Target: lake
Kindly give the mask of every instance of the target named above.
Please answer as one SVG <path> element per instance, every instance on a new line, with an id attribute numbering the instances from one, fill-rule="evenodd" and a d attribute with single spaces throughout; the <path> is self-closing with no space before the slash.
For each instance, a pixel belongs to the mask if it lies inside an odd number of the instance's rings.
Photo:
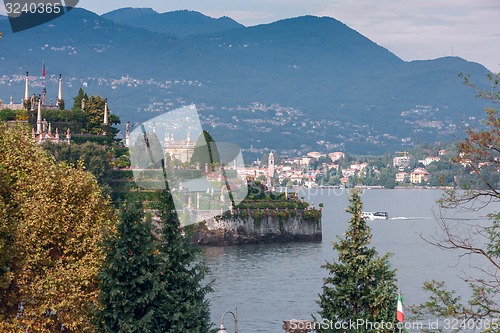
<path id="1" fill-rule="evenodd" d="M 213 321 L 218 328 L 222 313 L 238 308 L 238 324 L 240 332 L 283 333 L 281 321 L 291 319 L 310 319 L 319 309 L 316 303 L 327 271 L 320 266 L 336 257 L 331 245 L 346 229 L 349 216 L 344 210 L 348 204 L 348 190 L 335 189 L 313 189 L 299 195 L 316 205 L 323 202 L 323 242 L 312 243 L 263 244 L 226 247 L 203 247 L 203 255 L 211 271 L 208 278 L 214 279 L 214 292 L 209 295 Z M 469 257 L 460 258 L 458 252 L 442 250 L 426 242 L 423 238 L 431 240 L 438 229 L 435 217 L 439 212 L 436 201 L 443 193 L 439 190 L 426 189 L 412 190 L 397 190 L 372 189 L 365 190 L 362 196 L 365 211 L 388 211 L 390 220 L 377 220 L 368 222 L 372 229 L 373 236 L 371 245 L 381 254 L 388 252 L 394 253 L 390 260 L 393 267 L 397 269 L 398 285 L 403 294 L 405 307 L 425 301 L 427 295 L 422 291 L 423 282 L 430 280 L 446 281 L 449 287 L 457 290 L 459 295 L 469 296 L 468 287 L 461 278 L 471 271 Z M 473 213 L 448 212 L 446 216 L 453 223 L 485 223 L 487 214 L 494 207 L 488 207 L 488 211 Z M 228 332 L 233 332 L 233 318 L 229 315 L 224 318 Z"/>

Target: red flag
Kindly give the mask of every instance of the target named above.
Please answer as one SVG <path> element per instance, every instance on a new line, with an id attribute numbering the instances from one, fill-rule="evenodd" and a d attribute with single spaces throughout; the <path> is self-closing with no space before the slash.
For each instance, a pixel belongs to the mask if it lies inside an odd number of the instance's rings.
<path id="1" fill-rule="evenodd" d="M 46 72 L 44 62 L 42 65 L 42 75 L 45 79 L 46 75 Z"/>

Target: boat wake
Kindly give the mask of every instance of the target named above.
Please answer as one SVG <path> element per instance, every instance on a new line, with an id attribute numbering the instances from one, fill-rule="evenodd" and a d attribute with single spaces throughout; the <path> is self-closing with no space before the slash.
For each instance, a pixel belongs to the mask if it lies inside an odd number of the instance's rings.
<path id="1" fill-rule="evenodd" d="M 424 220 L 431 219 L 431 217 L 406 217 L 403 216 L 399 217 L 393 217 L 389 219 L 391 220 Z"/>

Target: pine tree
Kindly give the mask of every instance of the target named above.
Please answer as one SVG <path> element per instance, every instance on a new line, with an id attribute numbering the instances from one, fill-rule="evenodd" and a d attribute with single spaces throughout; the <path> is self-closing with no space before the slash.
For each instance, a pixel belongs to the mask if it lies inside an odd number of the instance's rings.
<path id="1" fill-rule="evenodd" d="M 173 206 L 169 192 L 157 192 L 160 197 L 161 230 L 155 233 L 151 223 L 144 220 L 143 215 L 138 207 L 126 208 L 122 213 L 118 237 L 110 240 L 107 244 L 107 256 L 101 272 L 101 284 L 100 307 L 96 315 L 97 325 L 102 333 L 166 332 L 205 333 L 210 332 L 211 327 L 209 305 L 204 296 L 211 290 L 210 285 L 203 285 L 206 269 L 198 260 L 197 255 L 180 231 L 177 216 L 172 210 Z"/>
<path id="2" fill-rule="evenodd" d="M 161 236 L 162 246 L 160 250 L 163 258 L 162 280 L 166 282 L 167 289 L 163 290 L 158 302 L 163 306 L 159 310 L 163 314 L 158 319 L 157 326 L 161 332 L 168 332 L 205 333 L 210 332 L 211 328 L 209 303 L 205 297 L 211 290 L 211 284 L 205 285 L 203 281 L 207 270 L 206 266 L 199 260 L 197 251 L 191 247 L 187 238 L 181 233 L 179 220 L 175 212 L 171 194 L 167 191 L 162 191 L 160 195 L 161 226 L 162 230 Z"/>
<path id="3" fill-rule="evenodd" d="M 88 100 L 88 95 L 84 92 L 82 88 L 80 88 L 77 95 L 73 99 L 73 106 L 72 110 L 75 111 L 82 111 L 81 106 L 82 99 Z"/>
<path id="4" fill-rule="evenodd" d="M 338 260 L 332 263 L 328 262 L 322 266 L 329 271 L 329 275 L 325 280 L 322 288 L 323 292 L 318 303 L 321 309 L 320 314 L 322 318 L 334 322 L 350 322 L 362 319 L 365 323 L 373 323 L 390 322 L 396 328 L 396 295 L 397 291 L 395 271 L 391 269 L 388 259 L 389 254 L 380 257 L 375 249 L 369 247 L 371 240 L 371 232 L 370 228 L 362 217 L 362 202 L 358 192 L 352 191 L 350 197 L 350 206 L 346 211 L 353 215 L 349 221 L 349 226 L 343 238 L 339 238 L 333 247 L 338 253 Z M 366 332 L 376 331 L 364 327 L 359 331 Z M 321 330 L 323 332 L 333 332 L 338 331 L 330 328 Z M 337 330 L 351 332 L 358 330 Z"/>
<path id="5" fill-rule="evenodd" d="M 142 210 L 138 205 L 126 204 L 121 211 L 121 221 L 118 227 L 118 234 L 106 242 L 106 259 L 100 273 L 100 308 L 96 313 L 97 322 L 100 332 L 109 333 L 155 332 L 154 319 L 158 305 L 156 302 L 159 291 L 163 289 L 159 276 L 159 254 L 157 250 L 157 242 L 153 233 L 152 224 L 144 220 Z"/>

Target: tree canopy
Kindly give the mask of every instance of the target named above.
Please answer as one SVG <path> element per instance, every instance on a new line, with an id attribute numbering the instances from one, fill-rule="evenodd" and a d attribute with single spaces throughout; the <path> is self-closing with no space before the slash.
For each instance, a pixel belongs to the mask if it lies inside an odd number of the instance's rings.
<path id="1" fill-rule="evenodd" d="M 204 284 L 206 268 L 199 260 L 196 251 L 189 245 L 189 241 L 182 235 L 178 219 L 173 210 L 173 204 L 169 192 L 156 192 L 160 201 L 157 206 L 160 219 L 153 225 L 150 219 L 145 219 L 141 207 L 134 204 L 127 204 L 122 208 L 121 221 L 118 227 L 119 233 L 107 242 L 106 258 L 100 276 L 101 284 L 100 309 L 97 314 L 97 324 L 102 332 L 138 333 L 147 332 L 174 332 L 207 333 L 211 328 L 209 304 L 205 297 L 212 287 Z"/>
<path id="2" fill-rule="evenodd" d="M 90 96 L 85 103 L 85 108 L 83 111 L 86 119 L 85 126 L 82 130 L 89 134 L 100 134 L 105 133 L 113 137 L 119 131 L 114 128 L 110 125 L 121 123 L 118 117 L 110 114 L 110 109 L 108 109 L 108 117 L 109 121 L 108 125 L 103 125 L 104 117 L 106 100 L 99 96 Z"/>
<path id="3" fill-rule="evenodd" d="M 96 322 L 100 332 L 105 333 L 125 332 L 130 333 L 153 332 L 157 329 L 155 321 L 156 309 L 159 305 L 157 296 L 165 289 L 160 277 L 161 260 L 157 247 L 157 241 L 153 233 L 153 227 L 150 221 L 145 221 L 142 209 L 139 205 L 128 203 L 121 207 L 121 220 L 118 226 L 118 233 L 106 241 L 106 258 L 100 273 L 100 307 L 96 314 Z"/>
<path id="4" fill-rule="evenodd" d="M 101 244 L 107 234 L 112 232 L 114 220 L 112 209 L 93 176 L 81 167 L 75 168 L 62 164 L 56 164 L 53 159 L 32 141 L 25 126 L 0 124 L 0 210 L 0 331 L 5 332 L 16 332 L 28 330 L 32 332 L 90 332 L 92 328 L 89 312 L 96 302 L 98 293 L 97 275 L 103 259 Z"/>
<path id="5" fill-rule="evenodd" d="M 325 280 L 318 303 L 321 309 L 320 314 L 323 320 L 338 322 L 352 322 L 358 320 L 363 320 L 367 323 L 389 323 L 396 328 L 396 302 L 397 290 L 395 272 L 391 267 L 389 261 L 389 254 L 380 257 L 375 249 L 369 246 L 371 239 L 371 229 L 362 217 L 362 204 L 360 194 L 356 191 L 352 191 L 349 200 L 350 204 L 346 211 L 353 215 L 350 219 L 348 228 L 343 238 L 339 237 L 337 242 L 332 245 L 338 254 L 338 261 L 328 262 L 322 267 L 328 270 L 329 275 Z M 333 327 L 323 328 L 320 332 L 357 332 L 357 330 L 337 330 Z M 375 329 L 363 330 L 365 332 L 375 332 Z"/>
<path id="6" fill-rule="evenodd" d="M 86 102 L 88 100 L 88 96 L 84 91 L 82 88 L 80 88 L 77 95 L 73 99 L 73 106 L 72 110 L 75 111 L 82 111 L 82 101 L 84 98 Z"/>

